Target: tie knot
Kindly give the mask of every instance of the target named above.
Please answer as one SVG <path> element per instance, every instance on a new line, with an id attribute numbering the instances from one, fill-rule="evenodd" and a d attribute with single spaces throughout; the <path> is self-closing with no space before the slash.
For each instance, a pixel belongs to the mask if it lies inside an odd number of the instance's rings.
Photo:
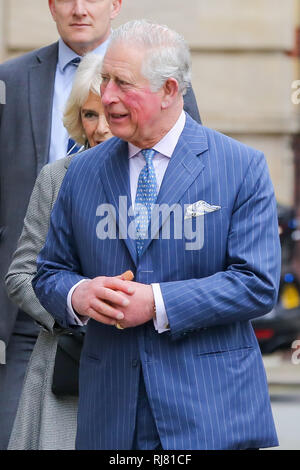
<path id="1" fill-rule="evenodd" d="M 155 155 L 156 151 L 153 149 L 142 149 L 141 152 L 145 159 L 148 165 L 149 164 L 152 162 L 152 161 Z"/>
<path id="2" fill-rule="evenodd" d="M 73 59 L 69 62 L 69 64 L 74 66 L 77 67 L 78 67 L 79 63 L 80 63 L 81 59 L 80 57 L 77 57 Z"/>

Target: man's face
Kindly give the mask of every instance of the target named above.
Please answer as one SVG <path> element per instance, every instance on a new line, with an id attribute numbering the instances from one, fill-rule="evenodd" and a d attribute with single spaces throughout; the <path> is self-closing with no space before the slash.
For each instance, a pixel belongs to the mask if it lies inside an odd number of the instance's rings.
<path id="1" fill-rule="evenodd" d="M 48 0 L 50 10 L 57 27 L 59 33 L 61 37 L 68 46 L 77 53 L 81 55 L 94 49 L 106 40 L 110 34 L 111 20 L 116 17 L 121 8 L 122 0 Z"/>
<path id="2" fill-rule="evenodd" d="M 104 58 L 102 70 L 102 80 L 101 89 L 102 103 L 104 107 L 107 121 L 112 133 L 116 136 L 141 148 L 150 148 L 162 138 L 165 133 L 165 126 L 162 115 L 162 102 L 164 94 L 163 88 L 156 92 L 151 92 L 149 81 L 141 74 L 141 68 L 144 56 L 144 52 L 142 49 L 126 44 L 117 43 L 110 47 Z"/>

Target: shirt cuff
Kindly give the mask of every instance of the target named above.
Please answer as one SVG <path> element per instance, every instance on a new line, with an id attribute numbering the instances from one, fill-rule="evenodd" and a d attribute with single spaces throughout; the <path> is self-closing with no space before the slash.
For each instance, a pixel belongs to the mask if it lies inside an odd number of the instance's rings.
<path id="1" fill-rule="evenodd" d="M 68 321 L 70 325 L 73 325 L 82 326 L 86 325 L 90 317 L 86 316 L 80 316 L 76 314 L 72 306 L 71 298 L 73 293 L 77 286 L 83 282 L 89 281 L 89 279 L 82 279 L 71 288 L 68 294 L 67 299 L 67 303 Z"/>
<path id="2" fill-rule="evenodd" d="M 153 291 L 155 305 L 156 313 L 156 317 L 157 318 L 153 319 L 155 329 L 159 332 L 157 333 L 162 333 L 170 330 L 170 328 L 166 311 L 162 295 L 160 285 L 157 283 L 153 283 L 155 284 L 151 284 Z"/>

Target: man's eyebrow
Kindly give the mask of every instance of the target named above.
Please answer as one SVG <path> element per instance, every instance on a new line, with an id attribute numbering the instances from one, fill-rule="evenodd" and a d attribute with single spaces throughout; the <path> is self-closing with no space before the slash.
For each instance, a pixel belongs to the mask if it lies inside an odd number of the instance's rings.
<path id="1" fill-rule="evenodd" d="M 131 80 L 129 76 L 123 76 L 111 74 L 107 72 L 102 72 L 101 75 L 102 78 L 109 78 L 114 81 L 121 81 L 129 83 L 133 83 L 132 78 Z"/>

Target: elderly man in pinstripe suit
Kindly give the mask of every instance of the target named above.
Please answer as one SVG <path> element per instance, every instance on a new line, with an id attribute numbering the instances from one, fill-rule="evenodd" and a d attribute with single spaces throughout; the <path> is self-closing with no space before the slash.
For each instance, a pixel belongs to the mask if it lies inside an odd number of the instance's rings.
<path id="1" fill-rule="evenodd" d="M 81 361 L 77 449 L 242 449 L 277 446 L 277 440 L 262 360 L 250 320 L 270 311 L 276 300 L 280 267 L 280 256 L 275 199 L 264 156 L 259 152 L 214 131 L 200 126 L 183 112 L 183 95 L 190 80 L 189 52 L 184 40 L 166 27 L 141 20 L 129 23 L 115 30 L 103 63 L 101 93 L 107 119 L 115 137 L 74 159 L 65 178 L 52 217 L 46 244 L 38 259 L 38 272 L 33 284 L 40 301 L 62 327 L 87 323 L 87 334 Z M 134 282 L 119 279 L 117 275 L 130 268 L 136 277 Z"/>

